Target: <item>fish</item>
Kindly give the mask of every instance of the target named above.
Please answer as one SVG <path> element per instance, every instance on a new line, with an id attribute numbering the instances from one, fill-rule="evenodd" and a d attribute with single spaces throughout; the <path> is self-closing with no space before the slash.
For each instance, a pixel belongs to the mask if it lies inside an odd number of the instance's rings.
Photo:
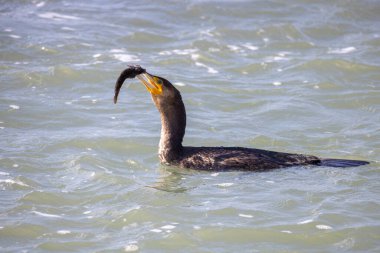
<path id="1" fill-rule="evenodd" d="M 128 69 L 127 67 L 124 71 L 122 71 L 116 82 L 115 87 L 114 104 L 118 103 L 117 102 L 117 99 L 121 88 L 123 84 L 126 79 L 132 79 L 141 74 L 146 73 L 146 70 L 139 65 L 128 65 Z"/>

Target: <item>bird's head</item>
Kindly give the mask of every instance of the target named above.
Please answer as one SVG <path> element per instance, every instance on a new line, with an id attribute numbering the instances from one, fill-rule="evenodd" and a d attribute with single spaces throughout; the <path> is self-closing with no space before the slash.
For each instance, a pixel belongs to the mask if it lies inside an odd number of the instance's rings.
<path id="1" fill-rule="evenodd" d="M 164 78 L 158 76 L 152 75 L 146 72 L 136 76 L 142 83 L 151 94 L 153 100 L 159 110 L 169 106 L 174 105 L 180 96 L 179 91 L 169 81 Z"/>
<path id="2" fill-rule="evenodd" d="M 158 110 L 164 115 L 168 116 L 172 116 L 174 112 L 185 111 L 184 107 L 180 93 L 169 81 L 164 78 L 147 73 L 145 69 L 138 65 L 131 65 L 121 73 L 115 85 L 114 103 L 118 102 L 117 101 L 118 95 L 121 88 L 125 80 L 129 78 L 133 78 L 137 77 L 150 93 L 153 100 Z"/>

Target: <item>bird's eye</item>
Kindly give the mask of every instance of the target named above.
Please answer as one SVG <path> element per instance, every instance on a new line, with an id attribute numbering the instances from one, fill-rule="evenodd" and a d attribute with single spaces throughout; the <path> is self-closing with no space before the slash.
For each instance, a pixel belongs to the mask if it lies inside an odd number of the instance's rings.
<path id="1" fill-rule="evenodd" d="M 163 81 L 161 79 L 157 79 L 157 84 L 162 85 L 163 85 Z"/>

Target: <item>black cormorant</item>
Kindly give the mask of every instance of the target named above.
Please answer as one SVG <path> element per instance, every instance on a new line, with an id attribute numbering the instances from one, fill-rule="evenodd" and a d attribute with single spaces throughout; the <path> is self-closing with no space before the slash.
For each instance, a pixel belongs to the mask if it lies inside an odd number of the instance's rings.
<path id="1" fill-rule="evenodd" d="M 185 168 L 214 171 L 229 170 L 261 171 L 292 166 L 307 165 L 313 165 L 337 167 L 343 167 L 358 166 L 368 164 L 366 161 L 335 159 L 322 159 L 315 156 L 299 154 L 295 154 L 240 147 L 197 147 L 183 146 L 182 143 L 185 132 L 186 122 L 186 114 L 185 107 L 180 92 L 167 80 L 161 77 L 149 74 L 141 67 L 137 65 L 135 66 L 130 66 L 122 72 L 117 81 L 115 87 L 114 103 L 116 103 L 120 89 L 125 79 L 137 77 L 151 94 L 152 99 L 161 115 L 161 136 L 159 144 L 159 158 L 162 163 L 169 165 L 173 165 Z"/>

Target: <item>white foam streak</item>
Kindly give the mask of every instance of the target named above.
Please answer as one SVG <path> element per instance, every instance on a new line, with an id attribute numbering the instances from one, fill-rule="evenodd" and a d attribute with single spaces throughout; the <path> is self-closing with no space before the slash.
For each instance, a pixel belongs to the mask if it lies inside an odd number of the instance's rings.
<path id="1" fill-rule="evenodd" d="M 122 49 L 121 49 L 112 49 L 111 48 L 110 53 L 122 53 L 126 51 Z"/>
<path id="2" fill-rule="evenodd" d="M 72 232 L 69 230 L 59 230 L 58 229 L 57 234 L 64 235 L 69 234 Z"/>
<path id="3" fill-rule="evenodd" d="M 30 186 L 18 180 L 8 179 L 0 179 L 0 183 L 4 183 L 12 185 L 16 184 L 14 185 L 17 185 L 27 187 L 28 187 Z"/>
<path id="4" fill-rule="evenodd" d="M 174 229 L 176 226 L 170 225 L 164 225 L 166 226 L 162 226 L 161 229 L 168 230 Z"/>
<path id="5" fill-rule="evenodd" d="M 76 29 L 69 27 L 61 27 L 61 30 L 70 31 L 75 31 Z"/>
<path id="6" fill-rule="evenodd" d="M 139 247 L 137 245 L 133 244 L 129 244 L 128 246 L 127 244 L 124 248 L 124 251 L 127 252 L 134 252 L 139 250 Z"/>
<path id="7" fill-rule="evenodd" d="M 240 217 L 247 218 L 253 218 L 253 215 L 245 214 L 239 214 Z"/>
<path id="8" fill-rule="evenodd" d="M 329 54 L 345 54 L 353 52 L 357 50 L 355 47 L 346 47 L 346 48 L 330 49 L 328 51 Z"/>
<path id="9" fill-rule="evenodd" d="M 181 82 L 174 82 L 174 85 L 182 87 L 186 86 L 186 84 Z"/>
<path id="10" fill-rule="evenodd" d="M 21 37 L 21 36 L 13 34 L 9 35 L 9 37 L 16 39 L 22 38 Z"/>
<path id="11" fill-rule="evenodd" d="M 313 222 L 313 220 L 311 219 L 307 219 L 309 220 L 305 220 L 297 223 L 299 225 L 303 224 L 307 224 Z"/>
<path id="12" fill-rule="evenodd" d="M 159 55 L 163 55 L 167 56 L 175 54 L 173 55 L 189 55 L 194 53 L 198 51 L 197 49 L 175 49 L 173 50 L 167 50 L 159 52 Z"/>
<path id="13" fill-rule="evenodd" d="M 242 45 L 244 46 L 244 47 L 252 51 L 255 51 L 259 49 L 257 46 L 255 46 L 250 43 L 246 43 Z"/>
<path id="14" fill-rule="evenodd" d="M 137 62 L 141 60 L 137 57 L 138 56 L 127 54 L 113 54 L 114 58 L 122 62 Z"/>
<path id="15" fill-rule="evenodd" d="M 196 67 L 197 66 L 206 68 L 208 72 L 214 74 L 218 73 L 219 72 L 215 69 L 204 64 L 199 62 L 195 62 Z"/>
<path id="16" fill-rule="evenodd" d="M 315 226 L 317 227 L 315 228 L 322 230 L 331 230 L 332 228 L 333 227 L 326 225 L 320 224 Z"/>
<path id="17" fill-rule="evenodd" d="M 232 51 L 237 52 L 241 51 L 241 48 L 239 46 L 233 45 L 227 45 L 228 48 Z"/>
<path id="18" fill-rule="evenodd" d="M 38 14 L 39 17 L 42 18 L 55 20 L 59 21 L 66 20 L 79 20 L 82 18 L 78 17 L 69 15 L 65 15 L 53 12 L 45 12 L 47 13 Z"/>
<path id="19" fill-rule="evenodd" d="M 229 187 L 235 184 L 233 183 L 221 183 L 219 184 L 215 184 L 215 186 L 222 187 Z"/>
<path id="20" fill-rule="evenodd" d="M 39 216 L 51 218 L 59 218 L 63 216 L 58 215 L 50 214 L 36 211 L 31 212 Z"/>
<path id="21" fill-rule="evenodd" d="M 43 1 L 40 2 L 35 5 L 37 8 L 41 8 L 41 7 L 45 6 L 46 3 Z"/>

